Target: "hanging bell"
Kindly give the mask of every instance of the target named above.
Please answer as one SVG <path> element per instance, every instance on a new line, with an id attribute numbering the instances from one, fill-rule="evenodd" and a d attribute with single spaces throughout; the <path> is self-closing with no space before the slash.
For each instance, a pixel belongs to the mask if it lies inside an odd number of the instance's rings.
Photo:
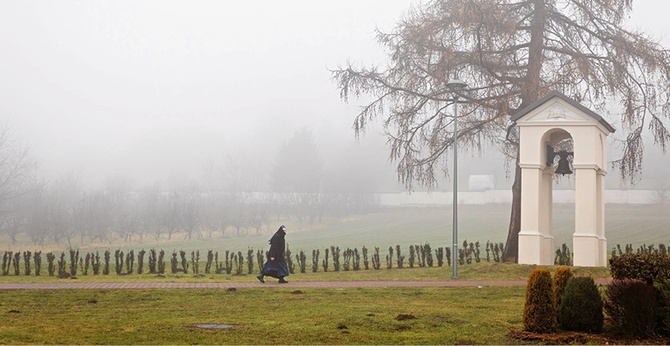
<path id="1" fill-rule="evenodd" d="M 554 173 L 564 175 L 573 173 L 571 169 L 570 168 L 570 164 L 567 157 L 573 155 L 573 152 L 561 151 L 555 153 L 560 157 L 559 160 L 558 165 Z"/>

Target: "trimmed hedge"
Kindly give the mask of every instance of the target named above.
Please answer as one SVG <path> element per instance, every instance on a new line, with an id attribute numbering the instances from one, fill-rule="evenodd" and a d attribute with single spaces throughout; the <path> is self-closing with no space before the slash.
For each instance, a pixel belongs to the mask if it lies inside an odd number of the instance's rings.
<path id="1" fill-rule="evenodd" d="M 670 256 L 661 254 L 648 254 L 650 253 L 636 254 L 628 253 L 610 259 L 610 269 L 613 279 L 617 280 L 626 279 L 634 279 L 643 281 L 650 285 L 655 282 L 659 282 L 670 279 Z"/>

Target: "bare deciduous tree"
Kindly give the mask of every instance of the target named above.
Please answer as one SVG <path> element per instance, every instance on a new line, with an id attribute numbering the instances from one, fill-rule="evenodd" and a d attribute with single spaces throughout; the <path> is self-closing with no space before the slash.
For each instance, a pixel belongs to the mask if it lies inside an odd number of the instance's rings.
<path id="1" fill-rule="evenodd" d="M 310 224 L 319 218 L 324 206 L 322 203 L 324 199 L 323 192 L 324 164 L 317 146 L 310 131 L 302 130 L 297 132 L 285 143 L 279 148 L 274 166 L 270 178 L 273 191 L 279 193 L 282 199 L 282 203 L 292 210 L 296 217 L 301 221 L 308 217 Z"/>
<path id="2" fill-rule="evenodd" d="M 180 229 L 181 225 L 181 220 L 180 209 L 181 199 L 179 195 L 175 192 L 173 192 L 161 199 L 161 202 L 159 206 L 161 225 L 167 233 L 169 241 L 171 239 L 173 234 Z"/>
<path id="3" fill-rule="evenodd" d="M 36 165 L 36 161 L 30 155 L 28 149 L 21 146 L 16 140 L 9 126 L 5 124 L 0 124 L 0 217 L 4 226 L 5 230 L 10 236 L 12 242 L 16 242 L 16 233 L 24 222 L 20 213 L 21 206 L 26 204 L 16 200 L 31 191 L 31 184 L 35 181 L 34 176 L 34 169 Z"/>
<path id="4" fill-rule="evenodd" d="M 664 148 L 670 139 L 667 122 L 670 111 L 670 53 L 645 33 L 623 29 L 623 21 L 632 9 L 632 0 L 433 0 L 411 9 L 390 33 L 378 32 L 378 41 L 388 49 L 388 66 L 382 67 L 362 68 L 349 64 L 332 72 L 344 101 L 363 94 L 373 97 L 355 119 L 354 128 L 357 134 L 366 129 L 369 122 L 381 116 L 391 147 L 390 157 L 398 162 L 397 169 L 400 180 L 410 187 L 414 182 L 430 187 L 435 184 L 435 167 L 447 168 L 445 155 L 454 141 L 450 126 L 453 120 L 445 111 L 451 102 L 446 83 L 451 76 L 466 81 L 471 86 L 460 95 L 465 101 L 459 111 L 458 140 L 469 148 L 479 148 L 486 142 L 498 145 L 516 162 L 518 145 L 516 129 L 510 123 L 510 117 L 550 91 L 556 90 L 603 113 L 607 103 L 616 100 L 620 106 L 618 127 L 625 129 L 628 136 L 622 142 L 621 155 L 612 162 L 621 174 L 632 179 L 640 172 L 643 155 L 642 132 L 646 129 L 652 133 L 657 144 Z M 520 169 L 514 165 L 513 203 L 506 250 L 506 258 L 515 258 L 518 251 L 518 233 L 520 229 Z"/>
<path id="5" fill-rule="evenodd" d="M 652 187 L 655 194 L 657 204 L 665 204 L 670 198 L 670 180 L 666 177 L 663 179 L 659 179 L 654 183 Z"/>
<path id="6" fill-rule="evenodd" d="M 182 217 L 182 223 L 184 231 L 186 232 L 185 239 L 191 240 L 194 232 L 195 232 L 198 239 L 203 238 L 198 230 L 201 222 L 200 207 L 202 203 L 202 199 L 199 193 L 192 193 L 190 194 L 184 194 L 181 205 L 182 209 L 181 213 Z"/>
<path id="7" fill-rule="evenodd" d="M 29 190 L 36 164 L 35 160 L 30 155 L 28 149 L 21 146 L 17 143 L 10 128 L 6 125 L 0 125 L 0 203 L 24 194 Z"/>

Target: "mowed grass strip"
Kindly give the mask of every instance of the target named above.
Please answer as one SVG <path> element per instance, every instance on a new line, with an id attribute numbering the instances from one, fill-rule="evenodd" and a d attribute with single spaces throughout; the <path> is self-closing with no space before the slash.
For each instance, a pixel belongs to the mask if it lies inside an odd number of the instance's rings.
<path id="1" fill-rule="evenodd" d="M 297 282 L 304 281 L 435 281 L 452 280 L 452 267 L 444 265 L 443 267 L 419 267 L 409 268 L 406 259 L 403 269 L 398 269 L 394 258 L 393 269 L 387 269 L 384 261 L 380 270 L 365 270 L 333 271 L 332 263 L 329 272 L 323 272 L 322 266 L 317 273 L 312 273 L 309 265 L 305 274 L 297 272 L 289 276 L 289 280 Z M 241 275 L 213 274 L 195 275 L 191 273 L 167 274 L 160 276 L 152 274 L 140 274 L 118 275 L 112 272 L 108 275 L 84 275 L 79 273 L 76 279 L 60 279 L 55 276 L 48 276 L 44 274 L 37 276 L 14 275 L 0 276 L 0 283 L 39 283 L 102 282 L 253 282 L 257 282 L 256 276 L 259 271 L 256 265 L 253 273 Z M 487 262 L 483 260 L 479 263 L 464 264 L 458 266 L 458 278 L 464 280 L 526 280 L 535 265 L 521 265 L 512 263 Z M 596 278 L 609 278 L 609 270 L 605 268 L 581 268 L 573 267 L 573 272 L 579 276 L 590 276 Z M 549 267 L 553 272 L 557 266 Z"/>
<path id="2" fill-rule="evenodd" d="M 398 288 L 306 289 L 298 291 L 290 289 L 239 289 L 234 291 L 211 289 L 94 290 L 0 291 L 0 344 L 457 344 L 514 344 L 519 342 L 505 336 L 510 330 L 521 329 L 525 287 L 473 287 L 469 288 Z M 232 329 L 209 330 L 191 327 L 197 324 L 232 324 Z"/>

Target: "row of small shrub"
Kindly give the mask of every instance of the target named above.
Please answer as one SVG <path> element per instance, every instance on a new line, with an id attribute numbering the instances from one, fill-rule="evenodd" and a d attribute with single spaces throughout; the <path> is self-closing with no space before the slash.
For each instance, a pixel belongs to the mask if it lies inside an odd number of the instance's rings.
<path id="1" fill-rule="evenodd" d="M 325 272 L 331 270 L 338 271 L 400 268 L 428 267 L 452 265 L 452 256 L 450 247 L 434 249 L 428 243 L 420 245 L 410 245 L 408 257 L 404 255 L 399 245 L 389 248 L 384 258 L 377 246 L 371 254 L 364 245 L 361 250 L 348 248 L 343 250 L 334 246 L 325 249 L 323 258 L 319 249 L 312 251 L 311 272 L 318 272 L 320 267 Z M 125 253 L 121 250 L 114 251 L 114 261 L 111 260 L 112 254 L 109 250 L 104 251 L 102 258 L 98 252 L 80 255 L 78 250 L 69 250 L 69 262 L 64 251 L 58 260 L 52 252 L 46 254 L 48 276 L 75 276 L 80 273 L 84 275 L 109 275 L 112 271 L 119 275 L 133 274 L 135 269 L 139 275 L 145 272 L 144 259 L 147 254 L 146 250 L 140 250 L 136 256 L 132 249 Z M 208 250 L 203 274 L 218 273 L 241 275 L 246 271 L 250 274 L 254 271 L 255 262 L 261 268 L 267 256 L 262 250 L 255 251 L 250 248 L 246 253 L 225 251 L 219 260 L 219 253 Z M 646 277 L 661 271 L 667 276 L 668 270 L 667 265 L 659 265 L 668 248 L 661 243 L 657 248 L 653 245 L 642 245 L 635 252 L 631 244 L 627 244 L 624 251 L 619 244 L 612 251 L 613 257 L 629 258 L 624 255 L 636 254 L 661 255 L 660 260 L 645 260 L 646 266 L 642 266 L 638 263 L 622 264 L 613 268 L 614 273 L 627 268 L 648 268 L 647 273 L 637 278 L 647 281 Z M 31 275 L 33 271 L 31 260 L 34 264 L 34 275 L 41 275 L 42 251 L 31 251 L 17 252 L 5 251 L 2 260 L 1 275 L 21 275 L 22 267 L 24 275 Z M 504 244 L 487 241 L 485 247 L 485 258 L 481 257 L 480 243 L 465 240 L 458 250 L 457 262 L 462 265 L 487 261 L 503 262 Z M 174 273 L 187 273 L 200 274 L 200 251 L 193 251 L 189 254 L 183 251 L 173 251 L 169 259 L 169 272 Z M 152 249 L 148 252 L 148 274 L 164 274 L 166 270 L 165 251 Z M 294 256 L 287 246 L 286 256 L 291 274 L 299 271 L 304 274 L 308 269 L 307 255 L 303 250 Z M 555 265 L 572 265 L 572 254 L 565 243 L 556 252 Z M 627 260 L 621 263 L 627 263 L 632 260 Z"/>
<path id="2" fill-rule="evenodd" d="M 267 256 L 267 252 L 249 248 L 246 253 L 225 251 L 219 260 L 219 253 L 208 249 L 204 265 L 204 271 L 201 272 L 201 254 L 199 250 L 188 253 L 182 250 L 172 252 L 166 260 L 166 251 L 152 249 L 148 252 L 143 249 L 135 254 L 134 250 L 125 251 L 118 249 L 113 252 L 106 250 L 101 254 L 97 251 L 80 255 L 79 250 L 69 249 L 69 256 L 63 251 L 58 258 L 52 253 L 46 253 L 47 275 L 51 276 L 68 277 L 80 275 L 108 275 L 113 272 L 118 275 L 141 274 L 165 274 L 168 269 L 172 274 L 183 273 L 203 274 L 218 273 L 240 275 L 253 273 L 256 264 L 261 270 Z M 319 249 L 312 251 L 311 264 L 311 272 L 317 272 L 320 268 L 324 271 L 374 270 L 398 268 L 435 267 L 452 266 L 452 253 L 449 247 L 432 249 L 430 243 L 416 245 L 410 245 L 407 257 L 402 251 L 400 245 L 389 247 L 384 262 L 379 246 L 370 251 L 367 247 L 340 250 L 336 245 L 324 249 L 323 258 Z M 5 251 L 2 260 L 2 275 L 21 275 L 21 260 L 23 260 L 24 275 L 29 275 L 33 273 L 31 261 L 34 263 L 34 274 L 39 277 L 42 273 L 42 254 L 40 250 L 33 253 L 29 251 L 19 252 Z M 457 261 L 461 264 L 480 263 L 480 242 L 470 243 L 465 241 L 459 250 Z M 294 256 L 287 244 L 286 258 L 290 273 L 300 272 L 305 273 L 308 269 L 307 254 L 302 250 Z M 504 245 L 500 243 L 487 242 L 485 250 L 486 254 L 485 261 L 503 262 Z"/>
<path id="3" fill-rule="evenodd" d="M 545 268 L 538 268 L 532 271 L 529 277 L 523 315 L 524 329 L 531 332 L 542 333 L 554 333 L 558 327 L 564 330 L 600 333 L 603 329 L 605 314 L 608 318 L 609 328 L 613 333 L 625 336 L 646 337 L 656 334 L 670 337 L 670 280 L 667 269 L 670 262 L 670 256 L 666 255 L 644 253 L 638 254 L 629 253 L 612 258 L 610 262 L 613 280 L 605 289 L 604 300 L 591 277 L 574 277 L 569 267 L 559 267 L 552 278 L 549 270 Z"/>
<path id="4" fill-rule="evenodd" d="M 668 245 L 660 243 L 657 248 L 655 244 L 642 244 L 635 250 L 632 244 L 625 244 L 624 248 L 623 250 L 620 244 L 618 244 L 612 248 L 611 256 L 612 258 L 626 254 L 651 254 L 668 255 Z"/>
<path id="5" fill-rule="evenodd" d="M 140 250 L 135 257 L 134 249 L 125 253 L 121 250 L 114 250 L 114 261 L 111 260 L 112 253 L 108 250 L 104 250 L 102 259 L 98 251 L 80 256 L 79 250 L 71 250 L 69 252 L 69 267 L 65 252 L 61 252 L 58 261 L 53 253 L 46 253 L 47 267 L 47 275 L 51 276 L 68 277 L 76 276 L 80 273 L 84 275 L 108 275 L 113 271 L 118 275 L 134 274 L 135 269 L 139 275 L 145 273 L 145 250 Z M 30 251 L 18 252 L 5 251 L 2 260 L 1 275 L 6 276 L 13 270 L 14 275 L 20 275 L 20 261 L 23 254 L 24 275 L 31 275 L 32 271 L 31 258 L 34 263 L 34 272 L 36 276 L 40 276 L 42 272 L 42 254 L 39 250 L 32 254 Z M 234 253 L 225 250 L 225 259 L 219 260 L 219 253 L 208 250 L 204 273 L 208 274 L 213 272 L 242 275 L 244 271 L 244 259 L 242 252 Z M 169 261 L 171 274 L 186 273 L 190 270 L 194 274 L 201 274 L 200 267 L 200 251 L 192 251 L 188 261 L 186 251 L 172 251 Z M 148 252 L 148 274 L 166 274 L 166 268 L 165 251 L 152 249 Z M 248 256 L 250 264 L 248 268 L 250 274 L 253 269 L 253 251 L 250 249 Z M 137 259 L 137 266 L 134 264 Z"/>
<path id="6" fill-rule="evenodd" d="M 655 244 L 642 244 L 636 250 L 632 244 L 625 244 L 623 250 L 621 245 L 619 244 L 612 248 L 611 255 L 612 258 L 626 254 L 651 254 L 668 255 L 668 247 L 664 244 L 659 244 L 657 248 Z M 554 264 L 564 266 L 571 266 L 573 263 L 573 257 L 571 251 L 568 246 L 564 243 L 560 248 L 556 250 Z"/>
<path id="7" fill-rule="evenodd" d="M 601 333 L 603 325 L 603 303 L 598 288 L 591 277 L 574 277 L 569 267 L 559 267 L 552 278 L 550 271 L 545 268 L 537 268 L 532 271 L 528 281 L 523 316 L 524 329 L 531 332 L 540 333 L 554 333 L 559 325 L 564 330 L 580 331 L 595 333 Z"/>
<path id="8" fill-rule="evenodd" d="M 632 244 L 625 244 L 623 250 L 620 244 L 618 244 L 612 248 L 611 255 L 612 258 L 626 254 L 651 254 L 668 255 L 668 247 L 664 244 L 659 244 L 657 248 L 655 244 L 642 244 L 636 250 Z M 554 264 L 564 266 L 571 266 L 573 263 L 573 257 L 571 251 L 567 245 L 563 243 L 560 248 L 556 250 Z"/>

